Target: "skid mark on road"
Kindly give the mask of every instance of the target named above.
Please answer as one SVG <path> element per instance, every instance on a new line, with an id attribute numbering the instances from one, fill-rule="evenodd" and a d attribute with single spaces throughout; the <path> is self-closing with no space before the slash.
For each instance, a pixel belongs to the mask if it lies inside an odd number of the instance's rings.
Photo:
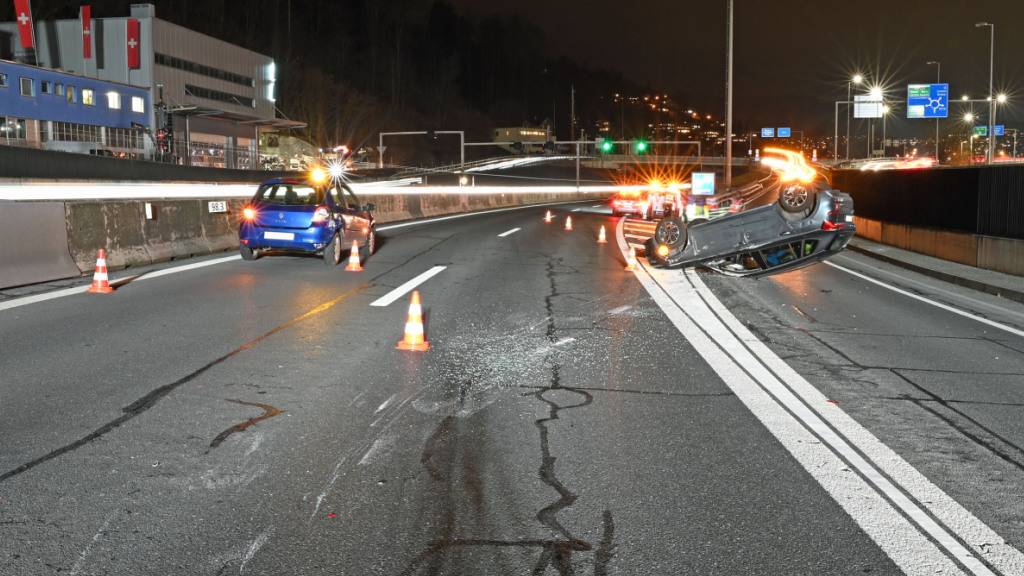
<path id="1" fill-rule="evenodd" d="M 269 404 L 230 399 L 225 401 L 241 405 L 252 406 L 262 409 L 264 412 L 258 416 L 249 419 L 233 426 L 223 431 L 214 438 L 206 452 L 208 454 L 212 450 L 216 448 L 231 435 L 237 432 L 242 432 L 251 426 L 259 422 L 273 417 L 283 413 L 283 411 Z"/>
<path id="2" fill-rule="evenodd" d="M 456 235 L 451 235 L 429 245 L 422 250 L 409 256 L 407 259 L 388 268 L 367 279 L 367 282 L 344 292 L 287 321 L 215 359 L 177 380 L 159 387 L 122 409 L 122 414 L 86 435 L 76 440 L 0 475 L 0 483 L 84 446 L 102 437 L 155 406 L 158 402 L 180 387 L 192 381 L 217 366 L 247 350 L 254 348 L 270 337 L 327 311 L 351 297 L 372 287 L 373 282 L 410 263 Z"/>

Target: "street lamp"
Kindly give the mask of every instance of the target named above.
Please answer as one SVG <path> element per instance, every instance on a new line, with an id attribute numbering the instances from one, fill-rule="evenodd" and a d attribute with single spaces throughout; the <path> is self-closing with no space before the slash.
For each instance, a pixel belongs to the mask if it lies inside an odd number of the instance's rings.
<path id="1" fill-rule="evenodd" d="M 1007 102 L 1007 98 L 1008 98 L 1006 94 L 999 94 L 996 99 L 998 103 L 1003 104 Z"/>
<path id="2" fill-rule="evenodd" d="M 993 92 L 994 54 L 994 40 L 995 28 L 994 24 L 986 22 L 980 22 L 975 24 L 975 28 L 984 28 L 986 27 L 990 29 L 990 72 L 988 97 L 990 101 L 989 108 L 990 108 L 989 121 L 989 146 L 987 156 L 987 161 L 990 165 L 993 160 L 993 154 L 995 146 L 995 136 L 994 132 L 995 118 L 995 102 L 991 101 Z"/>
<path id="3" fill-rule="evenodd" d="M 859 85 L 864 82 L 864 78 L 862 74 L 856 73 L 848 83 L 847 110 L 846 148 L 846 160 L 848 161 L 850 157 L 850 133 L 851 111 L 851 107 L 850 102 L 852 98 L 852 85 L 855 84 Z"/>
<path id="4" fill-rule="evenodd" d="M 940 126 L 939 124 L 940 120 L 937 116 L 935 120 L 936 130 L 935 144 L 936 160 L 936 164 L 941 164 L 940 139 Z M 936 84 L 941 83 L 941 62 L 937 61 L 928 61 L 926 65 L 935 65 L 937 68 Z"/>
<path id="5" fill-rule="evenodd" d="M 965 113 L 963 117 L 964 122 L 969 124 L 973 124 L 975 117 L 973 113 Z"/>
<path id="6" fill-rule="evenodd" d="M 967 94 L 963 94 L 961 98 L 961 101 L 965 101 L 965 102 L 969 100 L 969 96 Z"/>

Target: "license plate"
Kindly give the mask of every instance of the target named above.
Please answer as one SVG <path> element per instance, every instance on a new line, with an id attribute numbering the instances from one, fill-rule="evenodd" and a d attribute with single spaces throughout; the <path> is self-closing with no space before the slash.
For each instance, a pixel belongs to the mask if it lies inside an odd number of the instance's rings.
<path id="1" fill-rule="evenodd" d="M 294 233 L 288 233 L 268 231 L 264 233 L 264 239 L 277 240 L 284 240 L 293 241 L 295 236 Z"/>
<path id="2" fill-rule="evenodd" d="M 845 221 L 848 222 L 853 222 L 853 215 L 846 215 L 845 217 Z"/>

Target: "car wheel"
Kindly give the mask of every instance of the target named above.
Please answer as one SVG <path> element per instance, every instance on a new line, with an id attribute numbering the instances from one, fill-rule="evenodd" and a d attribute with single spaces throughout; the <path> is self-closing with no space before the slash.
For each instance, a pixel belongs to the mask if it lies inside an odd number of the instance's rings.
<path id="1" fill-rule="evenodd" d="M 783 211 L 793 214 L 807 212 L 813 204 L 815 193 L 811 190 L 804 186 L 798 185 L 790 185 L 785 187 L 780 191 L 778 202 Z"/>
<path id="2" fill-rule="evenodd" d="M 681 219 L 673 217 L 663 219 L 657 224 L 654 237 L 656 241 L 659 245 L 666 245 L 673 251 L 686 245 L 688 235 L 686 229 L 686 225 Z"/>
<path id="3" fill-rule="evenodd" d="M 258 251 L 253 249 L 247 245 L 243 244 L 239 244 L 239 250 L 241 257 L 245 260 L 249 261 L 256 260 L 259 256 Z"/>
<path id="4" fill-rule="evenodd" d="M 342 249 L 342 239 L 341 234 L 336 234 L 328 245 L 324 248 L 323 255 L 323 260 L 328 267 L 332 267 L 336 266 L 340 263 L 343 250 Z"/>

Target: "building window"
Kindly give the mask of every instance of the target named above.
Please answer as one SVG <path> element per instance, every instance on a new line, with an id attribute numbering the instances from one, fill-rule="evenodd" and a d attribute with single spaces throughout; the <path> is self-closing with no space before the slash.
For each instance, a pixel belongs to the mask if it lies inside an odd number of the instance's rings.
<path id="1" fill-rule="evenodd" d="M 253 78 L 204 65 L 196 63 L 172 56 L 160 53 L 155 53 L 154 58 L 155 63 L 161 65 L 230 82 L 244 86 L 253 87 L 254 83 Z"/>
<path id="2" fill-rule="evenodd" d="M 20 77 L 20 91 L 22 96 L 34 96 L 34 84 L 31 78 Z"/>
<path id="3" fill-rule="evenodd" d="M 5 118 L 0 115 L 0 139 L 11 140 L 27 140 L 27 127 L 26 120 L 14 118 Z"/>
<path id="4" fill-rule="evenodd" d="M 255 100 L 247 97 L 232 94 L 216 90 L 186 84 L 185 87 L 186 94 L 199 98 L 217 101 L 246 107 L 255 108 Z"/>
<path id="5" fill-rule="evenodd" d="M 107 108 L 117 110 L 121 109 L 121 98 L 119 92 L 111 91 L 106 93 L 107 99 Z"/>
<path id="6" fill-rule="evenodd" d="M 52 94 L 52 83 L 44 80 L 45 81 L 40 81 L 40 92 L 43 94 Z"/>
<path id="7" fill-rule="evenodd" d="M 76 103 L 76 90 L 74 86 L 68 85 L 66 88 L 66 98 L 68 103 Z"/>
<path id="8" fill-rule="evenodd" d="M 4 73 L 0 73 L 0 87 L 8 87 L 7 74 Z"/>
<path id="9" fill-rule="evenodd" d="M 131 98 L 131 108 L 133 113 L 145 113 L 145 103 L 143 97 L 133 96 Z"/>
<path id="10" fill-rule="evenodd" d="M 143 149 L 143 140 L 142 131 L 137 129 L 119 128 L 106 128 L 106 145 L 115 148 L 120 148 Z"/>
<path id="11" fill-rule="evenodd" d="M 55 95 L 59 96 L 63 96 L 64 94 L 64 85 L 61 83 L 57 83 L 55 86 Z"/>
<path id="12" fill-rule="evenodd" d="M 66 122 L 52 121 L 51 126 L 52 140 L 56 141 L 79 142 L 92 142 L 97 143 L 101 141 L 101 131 L 100 127 L 96 126 Z"/>
<path id="13" fill-rule="evenodd" d="M 91 106 L 95 105 L 94 94 L 93 90 L 84 88 L 81 90 L 82 100 L 83 104 Z"/>

